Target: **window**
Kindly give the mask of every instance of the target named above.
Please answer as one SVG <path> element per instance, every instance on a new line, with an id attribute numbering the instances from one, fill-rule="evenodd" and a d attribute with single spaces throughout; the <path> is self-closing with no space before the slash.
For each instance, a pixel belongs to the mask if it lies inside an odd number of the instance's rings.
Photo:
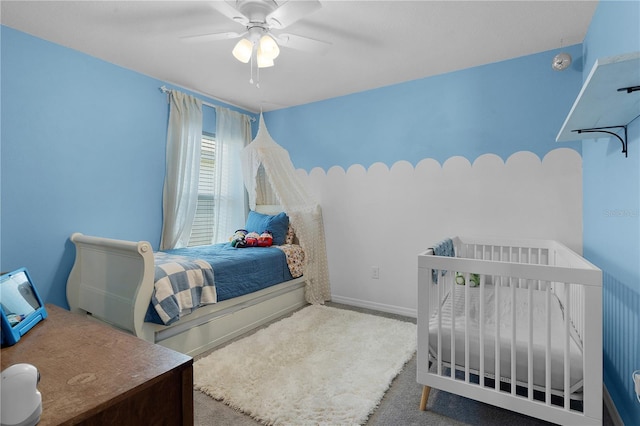
<path id="1" fill-rule="evenodd" d="M 216 156 L 216 144 L 215 135 L 204 132 L 201 141 L 201 154 L 197 206 L 188 246 L 208 245 L 212 243 L 214 230 L 214 192 L 215 178 Z"/>

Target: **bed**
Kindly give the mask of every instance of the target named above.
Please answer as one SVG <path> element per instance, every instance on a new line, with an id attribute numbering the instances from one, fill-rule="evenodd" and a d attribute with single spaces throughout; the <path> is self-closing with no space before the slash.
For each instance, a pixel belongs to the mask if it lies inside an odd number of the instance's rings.
<path id="1" fill-rule="evenodd" d="M 562 244 L 554 241 L 453 237 L 439 242 L 418 256 L 418 363 L 417 380 L 423 387 L 420 409 L 425 410 L 432 387 L 556 423 L 593 425 L 602 423 L 602 274 L 600 270 Z"/>
<path id="2" fill-rule="evenodd" d="M 159 258 L 165 256 L 165 252 L 155 253 L 147 241 L 128 241 L 97 237 L 75 233 L 70 237 L 76 248 L 75 261 L 67 283 L 67 298 L 71 311 L 81 313 L 133 334 L 147 341 L 165 346 L 188 355 L 194 356 L 224 343 L 265 323 L 285 315 L 305 305 L 305 277 L 299 272 L 293 275 L 288 267 L 290 260 L 287 248 L 296 248 L 294 244 L 286 244 L 293 247 L 259 247 L 233 248 L 229 243 L 193 248 L 196 252 L 192 260 L 205 264 L 198 276 L 214 275 L 213 299 L 206 297 L 207 287 L 197 288 L 198 298 L 202 292 L 203 303 L 195 303 L 194 309 L 170 314 L 168 319 L 156 314 L 153 301 L 156 297 L 160 263 Z M 167 250 L 169 265 L 187 269 L 175 259 L 186 259 L 185 252 L 192 249 Z M 269 255 L 279 263 L 266 266 L 251 254 Z M 188 294 L 189 300 L 196 292 L 191 290 Z M 212 274 L 206 269 L 211 264 Z"/>

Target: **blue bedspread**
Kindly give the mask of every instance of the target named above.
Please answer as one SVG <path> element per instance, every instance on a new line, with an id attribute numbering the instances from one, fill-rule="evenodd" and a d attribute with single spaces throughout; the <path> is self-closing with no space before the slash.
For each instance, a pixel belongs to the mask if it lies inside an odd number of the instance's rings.
<path id="1" fill-rule="evenodd" d="M 235 248 L 228 243 L 222 243 L 213 245 L 192 247 L 165 251 L 166 253 L 205 260 L 211 265 L 214 273 L 217 298 L 219 302 L 263 289 L 279 283 L 293 279 L 287 264 L 286 257 L 282 250 L 275 247 L 257 247 Z M 163 324 L 151 308 L 147 314 L 145 321 Z"/>

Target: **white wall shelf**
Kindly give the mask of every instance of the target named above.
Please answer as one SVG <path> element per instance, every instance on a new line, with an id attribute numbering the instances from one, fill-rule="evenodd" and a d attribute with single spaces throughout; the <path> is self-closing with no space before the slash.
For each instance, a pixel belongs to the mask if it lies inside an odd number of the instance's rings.
<path id="1" fill-rule="evenodd" d="M 556 138 L 556 142 L 564 142 L 602 137 L 602 133 L 614 136 L 622 143 L 622 152 L 627 156 L 627 125 L 640 115 L 640 51 L 628 54 L 598 59 L 594 65 Z M 618 134 L 623 130 L 623 135 Z"/>

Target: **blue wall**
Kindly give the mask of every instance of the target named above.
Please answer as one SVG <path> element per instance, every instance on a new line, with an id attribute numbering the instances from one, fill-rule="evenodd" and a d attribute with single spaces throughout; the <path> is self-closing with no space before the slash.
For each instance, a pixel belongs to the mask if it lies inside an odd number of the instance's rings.
<path id="1" fill-rule="evenodd" d="M 631 378 L 632 371 L 640 369 L 640 153 L 640 119 L 636 119 L 628 128 L 629 143 L 627 159 L 621 152 L 621 143 L 615 138 L 583 141 L 584 256 L 603 270 L 603 303 L 604 381 L 625 424 L 640 425 L 640 404 L 636 399 Z M 600 1 L 584 42 L 585 62 L 584 79 L 588 75 L 596 59 L 640 50 L 640 1 Z"/>
<path id="2" fill-rule="evenodd" d="M 472 161 L 484 153 L 495 153 L 505 160 L 513 153 L 524 150 L 532 151 L 541 158 L 552 149 L 566 146 L 580 151 L 580 143 L 556 143 L 555 138 L 581 85 L 581 44 L 564 48 L 575 58 L 572 67 L 562 72 L 553 71 L 550 61 L 558 51 L 551 51 L 436 76 L 268 113 L 264 116 L 270 133 L 278 143 L 288 149 L 296 167 L 308 170 L 317 167 L 327 170 L 334 165 L 345 169 L 354 164 L 362 164 L 365 168 L 376 162 L 382 162 L 389 166 L 402 159 L 414 164 L 425 158 L 434 158 L 442 163 L 451 156 L 463 156 Z"/>
<path id="3" fill-rule="evenodd" d="M 9 28 L 1 26 L 1 123 L 1 176 L 0 269 L 7 271 L 26 265 L 46 302 L 66 307 L 66 281 L 76 252 L 68 239 L 73 232 L 130 240 L 148 240 L 155 248 L 159 244 L 162 222 L 162 196 L 168 111 L 167 97 L 158 88 L 165 83 Z M 207 111 L 208 129 L 215 128 L 215 114 Z"/>

